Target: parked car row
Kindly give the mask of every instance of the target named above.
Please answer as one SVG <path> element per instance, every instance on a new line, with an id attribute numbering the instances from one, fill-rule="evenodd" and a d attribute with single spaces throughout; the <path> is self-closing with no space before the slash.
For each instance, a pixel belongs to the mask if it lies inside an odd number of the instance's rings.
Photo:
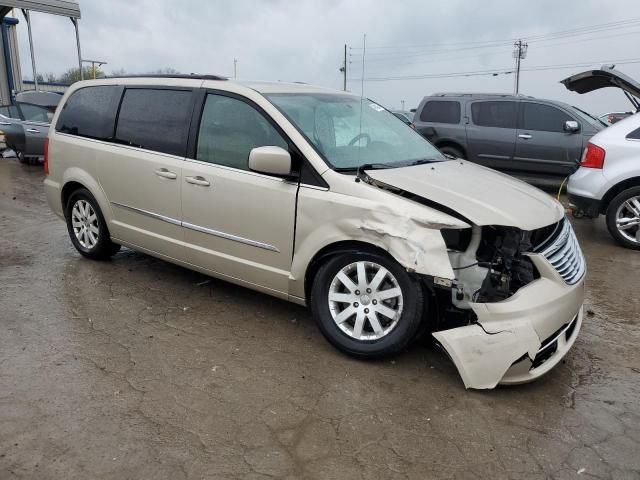
<path id="1" fill-rule="evenodd" d="M 411 120 L 418 131 L 449 157 L 465 159 L 521 178 L 535 184 L 552 179 L 558 184 L 569 176 L 568 191 L 570 200 L 576 208 L 576 215 L 594 217 L 606 215 L 608 228 L 614 238 L 625 247 L 640 249 L 640 129 L 640 117 L 629 112 L 613 113 L 597 118 L 578 108 L 564 103 L 521 95 L 440 93 L 424 97 Z M 640 110 L 640 83 L 606 65 L 600 69 L 586 71 L 572 76 L 562 81 L 566 88 L 577 93 L 588 93 L 602 88 L 613 87 L 621 89 L 631 102 L 635 111 Z"/>

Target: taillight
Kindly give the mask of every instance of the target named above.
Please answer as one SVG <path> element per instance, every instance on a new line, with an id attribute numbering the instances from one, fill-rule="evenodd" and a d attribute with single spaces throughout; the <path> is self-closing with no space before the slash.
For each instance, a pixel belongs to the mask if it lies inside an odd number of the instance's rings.
<path id="1" fill-rule="evenodd" d="M 49 139 L 47 136 L 44 141 L 44 173 L 48 175 L 49 173 L 49 162 L 48 164 L 49 156 Z"/>
<path id="2" fill-rule="evenodd" d="M 412 121 L 409 125 L 411 128 L 416 129 L 416 127 L 414 123 Z"/>
<path id="3" fill-rule="evenodd" d="M 604 162 L 606 153 L 604 149 L 592 143 L 588 143 L 587 147 L 583 155 L 580 165 L 582 167 L 600 169 L 602 169 Z"/>

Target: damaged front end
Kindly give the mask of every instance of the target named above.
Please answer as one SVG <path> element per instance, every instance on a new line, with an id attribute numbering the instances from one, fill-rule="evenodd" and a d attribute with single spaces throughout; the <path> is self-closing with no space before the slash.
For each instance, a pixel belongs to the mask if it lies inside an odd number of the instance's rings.
<path id="1" fill-rule="evenodd" d="M 434 284 L 440 312 L 433 334 L 454 362 L 467 388 L 493 388 L 499 383 L 523 383 L 539 377 L 555 366 L 570 348 L 575 340 L 582 321 L 583 282 L 585 262 L 570 224 L 565 218 L 556 224 L 529 232 L 514 227 L 494 226 L 480 226 L 459 230 L 442 230 L 455 276 L 453 280 L 434 278 Z"/>

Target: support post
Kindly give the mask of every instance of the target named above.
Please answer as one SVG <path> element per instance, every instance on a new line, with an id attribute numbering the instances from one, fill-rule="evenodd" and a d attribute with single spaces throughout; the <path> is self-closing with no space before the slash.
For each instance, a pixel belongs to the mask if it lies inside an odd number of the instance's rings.
<path id="1" fill-rule="evenodd" d="M 78 23 L 78 19 L 74 18 L 70 18 L 74 26 L 75 30 L 78 58 L 78 62 L 80 75 L 80 79 L 84 81 L 84 75 L 82 63 L 81 47 L 79 33 Z"/>
<path id="2" fill-rule="evenodd" d="M 347 92 L 347 44 L 345 44 L 344 47 L 344 54 L 343 73 L 343 90 Z"/>
<path id="3" fill-rule="evenodd" d="M 30 12 L 26 9 L 22 9 L 22 11 L 26 21 L 28 30 L 28 35 L 30 50 L 31 59 L 33 75 L 35 90 L 38 90 L 38 82 L 36 64 L 35 60 L 32 33 L 30 18 Z"/>

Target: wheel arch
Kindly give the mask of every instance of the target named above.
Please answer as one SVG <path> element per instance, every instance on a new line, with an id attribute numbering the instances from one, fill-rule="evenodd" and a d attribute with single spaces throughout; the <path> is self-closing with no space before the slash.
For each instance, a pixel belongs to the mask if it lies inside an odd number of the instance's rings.
<path id="1" fill-rule="evenodd" d="M 89 191 L 96 200 L 104 218 L 109 226 L 112 218 L 110 203 L 97 180 L 85 170 L 80 168 L 75 167 L 69 169 L 64 173 L 61 191 L 61 200 L 63 211 L 65 213 L 68 200 L 71 194 L 79 188 L 83 188 Z"/>
<path id="2" fill-rule="evenodd" d="M 446 139 L 436 141 L 435 146 L 439 149 L 446 147 L 454 148 L 458 150 L 462 153 L 465 158 L 468 158 L 467 152 L 465 147 L 458 142 L 454 140 Z"/>
<path id="3" fill-rule="evenodd" d="M 321 266 L 331 257 L 344 253 L 370 253 L 380 255 L 399 263 L 388 251 L 374 244 L 356 240 L 343 240 L 327 245 L 318 251 L 311 259 L 305 272 L 304 281 L 304 288 L 305 300 L 308 306 L 311 292 L 316 275 Z"/>
<path id="4" fill-rule="evenodd" d="M 606 213 L 611 202 L 618 194 L 630 188 L 636 187 L 640 187 L 640 176 L 636 176 L 624 180 L 618 183 L 609 189 L 602 198 L 602 203 L 601 201 L 600 208 L 601 214 L 606 214 Z"/>

